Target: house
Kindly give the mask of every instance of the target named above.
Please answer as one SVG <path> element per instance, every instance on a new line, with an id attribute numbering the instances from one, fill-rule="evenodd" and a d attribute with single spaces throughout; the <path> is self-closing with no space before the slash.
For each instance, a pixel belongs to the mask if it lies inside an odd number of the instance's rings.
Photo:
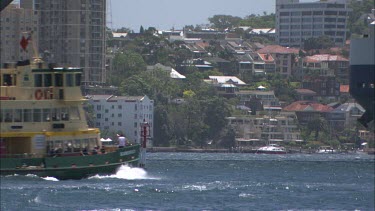
<path id="1" fill-rule="evenodd" d="M 174 69 L 172 67 L 161 65 L 163 64 L 158 63 L 156 64 L 151 66 L 147 66 L 147 71 L 153 71 L 159 69 L 165 71 L 167 76 L 169 74 L 170 77 L 176 79 L 185 79 L 186 77 L 178 72 Z"/>
<path id="2" fill-rule="evenodd" d="M 289 105 L 285 106 L 282 110 L 283 111 L 295 112 L 297 116 L 298 120 L 300 124 L 305 125 L 309 122 L 313 120 L 318 119 L 321 117 L 325 118 L 327 113 L 333 110 L 333 108 L 329 106 L 325 105 L 312 101 L 296 101 Z"/>
<path id="3" fill-rule="evenodd" d="M 295 92 L 296 90 L 298 100 L 303 101 L 312 101 L 316 100 L 317 93 L 309 89 L 295 89 Z"/>
<path id="4" fill-rule="evenodd" d="M 269 45 L 257 51 L 257 53 L 264 54 L 269 54 L 272 56 L 276 63 L 276 68 L 275 72 L 278 73 L 284 77 L 287 78 L 291 76 L 298 63 L 296 59 L 299 54 L 300 49 L 294 48 L 289 48 L 278 45 Z"/>
<path id="5" fill-rule="evenodd" d="M 340 95 L 340 84 L 334 76 L 317 76 L 319 77 L 311 76 L 305 76 L 301 84 L 303 89 L 309 89 L 317 93 L 317 98 L 319 99 L 331 101 L 337 101 Z"/>
<path id="6" fill-rule="evenodd" d="M 251 108 L 252 112 L 255 113 L 262 110 L 272 108 L 281 110 L 280 103 L 278 99 L 275 95 L 273 90 L 240 90 L 237 94 L 240 100 L 239 105 L 244 105 Z"/>
<path id="7" fill-rule="evenodd" d="M 148 140 L 147 146 L 153 146 L 152 140 L 154 132 L 153 128 L 154 118 L 154 101 L 149 99 L 147 96 L 125 96 L 103 95 L 92 95 L 87 97 L 88 101 L 93 107 L 93 111 L 95 116 L 95 126 L 101 129 L 102 134 L 107 135 L 115 134 L 122 132 L 128 139 L 137 143 L 141 143 L 141 125 L 145 120 L 150 125 L 149 132 L 150 137 Z"/>
<path id="8" fill-rule="evenodd" d="M 234 76 L 209 76 L 209 80 L 205 80 L 205 82 L 210 84 L 216 87 L 216 91 L 217 90 L 219 95 L 229 98 L 237 96 L 236 95 L 239 91 L 239 86 L 243 86 L 247 84 L 246 83 Z"/>
<path id="9" fill-rule="evenodd" d="M 316 73 L 317 75 L 322 76 L 334 76 L 339 79 L 342 83 L 347 84 L 349 83 L 349 60 L 339 55 L 321 54 L 317 54 L 312 56 L 307 56 L 303 58 L 301 66 L 297 70 L 295 76 L 300 79 L 307 75 Z"/>
<path id="10" fill-rule="evenodd" d="M 364 108 L 357 103 L 344 103 L 333 110 L 327 113 L 326 118 L 329 123 L 330 127 L 335 129 L 338 130 L 344 130 L 342 129 L 353 127 L 356 123 L 358 118 L 359 118 L 364 114 L 365 110 Z"/>

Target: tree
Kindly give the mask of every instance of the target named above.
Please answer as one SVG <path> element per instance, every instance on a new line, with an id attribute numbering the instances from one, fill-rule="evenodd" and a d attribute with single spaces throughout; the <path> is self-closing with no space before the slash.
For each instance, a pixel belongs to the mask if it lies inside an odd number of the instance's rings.
<path id="1" fill-rule="evenodd" d="M 144 29 L 142 25 L 140 27 L 140 32 L 138 33 L 143 34 L 144 34 Z"/>
<path id="2" fill-rule="evenodd" d="M 239 17 L 228 15 L 215 15 L 212 17 L 208 18 L 209 22 L 211 23 L 213 27 L 218 29 L 222 31 L 227 29 L 231 29 L 237 26 L 239 26 L 239 24 L 242 19 Z"/>
<path id="3" fill-rule="evenodd" d="M 321 36 L 317 38 L 312 37 L 304 41 L 304 50 L 307 51 L 314 49 L 327 49 L 332 47 L 335 46 L 334 42 L 329 38 L 331 37 L 325 36 Z"/>
<path id="4" fill-rule="evenodd" d="M 113 85 L 118 86 L 119 86 L 124 79 L 131 77 L 131 76 L 146 70 L 146 64 L 143 59 L 141 55 L 135 52 L 131 51 L 127 51 L 122 53 L 122 52 L 115 54 L 115 56 L 113 60 L 113 67 L 114 71 L 113 72 L 110 76 L 110 81 Z"/>

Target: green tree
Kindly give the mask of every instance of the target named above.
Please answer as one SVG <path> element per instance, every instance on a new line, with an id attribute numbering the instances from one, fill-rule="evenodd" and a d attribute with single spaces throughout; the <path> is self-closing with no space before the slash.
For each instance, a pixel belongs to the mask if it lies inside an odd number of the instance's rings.
<path id="1" fill-rule="evenodd" d="M 334 43 L 329 37 L 325 35 L 317 38 L 312 37 L 304 41 L 304 50 L 308 51 L 312 49 L 327 49 L 332 47 L 336 45 Z"/>
<path id="2" fill-rule="evenodd" d="M 119 53 L 115 54 L 115 56 L 113 60 L 113 73 L 109 76 L 111 84 L 116 85 L 114 86 L 119 86 L 123 80 L 141 72 L 146 70 L 146 64 L 143 59 L 141 55 L 135 52 L 129 51 L 125 51 L 127 52 Z"/>
<path id="3" fill-rule="evenodd" d="M 226 29 L 231 29 L 237 26 L 239 26 L 239 24 L 242 19 L 239 17 L 228 15 L 215 15 L 212 17 L 208 18 L 209 22 L 211 23 L 213 27 L 218 29 L 222 31 Z"/>

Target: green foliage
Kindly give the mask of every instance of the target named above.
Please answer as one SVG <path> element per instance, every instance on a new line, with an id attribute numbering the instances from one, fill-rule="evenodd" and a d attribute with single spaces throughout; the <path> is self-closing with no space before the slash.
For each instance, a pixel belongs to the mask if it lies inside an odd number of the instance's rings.
<path id="1" fill-rule="evenodd" d="M 242 19 L 239 17 L 228 15 L 215 15 L 212 17 L 208 18 L 209 21 L 215 29 L 216 28 L 222 31 L 226 29 L 231 29 L 237 26 L 239 26 L 239 24 Z"/>
<path id="2" fill-rule="evenodd" d="M 135 52 L 130 51 L 126 51 L 126 52 L 117 53 L 114 58 L 113 61 L 113 73 L 109 76 L 111 84 L 116 85 L 114 86 L 119 86 L 123 80 L 139 73 L 146 70 L 146 64 L 143 59 L 141 55 Z"/>
<path id="3" fill-rule="evenodd" d="M 269 15 L 265 12 L 264 11 L 263 15 L 257 15 L 253 14 L 246 17 L 240 21 L 240 25 L 243 26 L 249 26 L 253 28 L 275 28 L 275 14 L 273 13 Z"/>
<path id="4" fill-rule="evenodd" d="M 334 42 L 327 36 L 321 36 L 317 38 L 312 37 L 304 41 L 304 50 L 307 51 L 311 50 L 312 49 L 327 49 L 332 47 L 335 46 Z"/>
<path id="5" fill-rule="evenodd" d="M 351 1 L 349 5 L 349 7 L 353 10 L 350 14 L 349 16 L 348 27 L 351 34 L 361 34 L 365 33 L 366 30 L 367 32 L 368 26 L 362 21 L 364 20 L 359 20 L 359 19 L 362 15 L 367 13 L 371 13 L 371 9 L 373 9 L 375 4 L 373 0 L 364 0 L 362 1 Z"/>

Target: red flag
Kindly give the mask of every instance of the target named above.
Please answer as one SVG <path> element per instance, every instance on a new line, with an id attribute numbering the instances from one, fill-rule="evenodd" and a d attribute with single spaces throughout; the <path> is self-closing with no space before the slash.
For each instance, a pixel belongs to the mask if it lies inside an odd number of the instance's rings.
<path id="1" fill-rule="evenodd" d="M 23 35 L 22 38 L 20 42 L 20 44 L 23 50 L 26 50 L 28 44 L 28 40 L 30 39 L 26 39 Z"/>

